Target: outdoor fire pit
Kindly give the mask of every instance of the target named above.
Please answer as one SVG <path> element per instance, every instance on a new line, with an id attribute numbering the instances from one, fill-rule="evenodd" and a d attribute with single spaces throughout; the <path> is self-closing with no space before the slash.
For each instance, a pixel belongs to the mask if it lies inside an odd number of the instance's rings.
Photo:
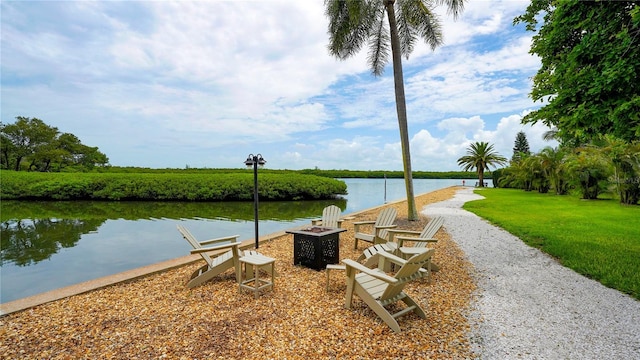
<path id="1" fill-rule="evenodd" d="M 317 270 L 325 269 L 327 264 L 337 264 L 339 261 L 339 234 L 347 229 L 312 226 L 301 230 L 291 230 L 286 232 L 294 235 L 294 265 L 302 265 Z"/>

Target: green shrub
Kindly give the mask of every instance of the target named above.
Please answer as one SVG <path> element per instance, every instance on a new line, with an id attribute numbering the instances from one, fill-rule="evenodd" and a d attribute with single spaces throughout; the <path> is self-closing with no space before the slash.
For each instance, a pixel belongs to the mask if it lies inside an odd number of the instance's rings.
<path id="1" fill-rule="evenodd" d="M 134 173 L 55 173 L 17 172 L 3 170 L 0 188 L 0 196 L 6 200 L 68 200 L 83 199 L 106 200 L 145 200 L 180 201 L 238 201 L 253 200 L 253 172 L 197 172 L 181 173 L 177 172 L 163 173 L 156 172 Z M 259 174 L 259 194 L 261 200 L 306 200 L 329 199 L 342 194 L 346 194 L 346 184 L 338 180 L 286 171 L 286 172 L 267 172 Z"/>

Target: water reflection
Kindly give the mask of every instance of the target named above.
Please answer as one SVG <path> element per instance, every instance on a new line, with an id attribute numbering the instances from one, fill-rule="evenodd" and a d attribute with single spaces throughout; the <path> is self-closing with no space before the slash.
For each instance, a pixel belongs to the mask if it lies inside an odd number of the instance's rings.
<path id="1" fill-rule="evenodd" d="M 48 259 L 62 248 L 70 248 L 76 246 L 84 234 L 95 232 L 108 220 L 131 220 L 135 221 L 160 219 L 171 220 L 217 220 L 231 222 L 253 221 L 253 204 L 245 202 L 217 203 L 171 202 L 98 202 L 94 201 L 72 202 L 42 202 L 28 203 L 17 201 L 3 201 L 2 206 L 2 222 L 0 226 L 1 242 L 0 265 L 11 263 L 18 266 L 32 265 Z M 285 222 L 316 217 L 324 207 L 333 204 L 344 210 L 347 206 L 344 198 L 325 201 L 264 202 L 260 204 L 260 222 L 278 221 Z"/>
<path id="2" fill-rule="evenodd" d="M 104 276 L 189 254 L 191 247 L 181 237 L 176 228 L 177 223 L 185 225 L 198 240 L 238 234 L 242 240 L 253 239 L 253 202 L 199 203 L 195 202 L 62 202 L 36 202 L 2 201 L 0 205 L 0 302 L 5 302 Z M 346 214 L 383 204 L 385 200 L 392 201 L 405 198 L 403 179 L 345 179 L 349 194 L 343 199 L 319 201 L 261 202 L 259 211 L 260 221 L 260 234 L 264 235 L 309 223 L 310 219 L 319 217 L 324 207 L 334 203 Z M 420 194 L 448 186 L 461 184 L 461 180 L 415 180 L 415 193 Z"/>
<path id="3" fill-rule="evenodd" d="M 58 219 L 47 218 L 31 220 L 27 219 L 3 221 L 0 225 L 1 243 L 0 266 L 10 263 L 20 266 L 31 265 L 50 258 L 52 254 L 56 253 L 62 248 L 69 248 L 74 247 L 84 234 L 96 231 L 105 222 L 102 220 Z"/>
<path id="4" fill-rule="evenodd" d="M 253 220 L 253 202 L 148 202 L 84 201 L 53 201 L 43 202 L 3 201 L 0 205 L 2 209 L 0 218 L 3 222 L 10 219 L 56 218 L 71 219 L 95 219 L 106 220 L 123 219 L 128 220 L 151 219 L 179 219 L 192 218 L 238 220 Z M 264 201 L 260 203 L 260 219 L 284 221 L 312 216 L 316 216 L 327 204 L 335 204 L 344 211 L 347 203 L 346 199 L 338 199 L 319 201 L 296 201 L 268 202 Z"/>

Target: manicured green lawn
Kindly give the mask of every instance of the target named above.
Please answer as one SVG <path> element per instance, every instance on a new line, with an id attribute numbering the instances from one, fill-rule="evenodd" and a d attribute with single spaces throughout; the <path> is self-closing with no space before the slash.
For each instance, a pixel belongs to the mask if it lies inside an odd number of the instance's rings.
<path id="1" fill-rule="evenodd" d="M 486 189 L 475 192 L 487 198 L 483 200 L 467 202 L 463 208 L 484 218 L 515 235 L 531 246 L 536 247 L 558 259 L 562 264 L 609 287 L 617 289 L 640 300 L 640 206 L 623 206 L 616 200 L 583 200 L 570 196 L 561 196 L 510 189 Z"/>

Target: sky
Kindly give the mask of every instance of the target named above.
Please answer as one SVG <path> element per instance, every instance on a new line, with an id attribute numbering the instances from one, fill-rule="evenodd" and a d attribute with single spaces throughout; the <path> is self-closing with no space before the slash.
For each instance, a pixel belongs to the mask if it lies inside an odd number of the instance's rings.
<path id="1" fill-rule="evenodd" d="M 157 168 L 241 168 L 249 154 L 262 154 L 269 169 L 302 169 L 403 170 L 391 63 L 382 76 L 374 77 L 367 62 L 367 47 L 348 60 L 339 60 L 328 53 L 328 24 L 322 0 L 201 1 L 1 1 L 1 122 L 14 123 L 17 116 L 37 118 L 65 133 L 75 134 L 83 144 L 96 147 L 108 157 L 111 165 Z M 498 153 L 511 159 L 517 132 L 524 131 L 533 153 L 555 144 L 541 139 L 548 128 L 542 124 L 522 125 L 520 120 L 528 112 L 542 106 L 529 98 L 533 77 L 540 67 L 540 60 L 529 53 L 533 33 L 526 32 L 523 25 L 513 25 L 513 18 L 525 12 L 528 1 L 470 0 L 458 20 L 451 19 L 444 7 L 435 8 L 442 24 L 444 44 L 433 51 L 421 39 L 408 59 L 403 57 L 404 78 L 413 171 L 459 171 L 457 161 L 474 141 L 490 142 Z"/>

